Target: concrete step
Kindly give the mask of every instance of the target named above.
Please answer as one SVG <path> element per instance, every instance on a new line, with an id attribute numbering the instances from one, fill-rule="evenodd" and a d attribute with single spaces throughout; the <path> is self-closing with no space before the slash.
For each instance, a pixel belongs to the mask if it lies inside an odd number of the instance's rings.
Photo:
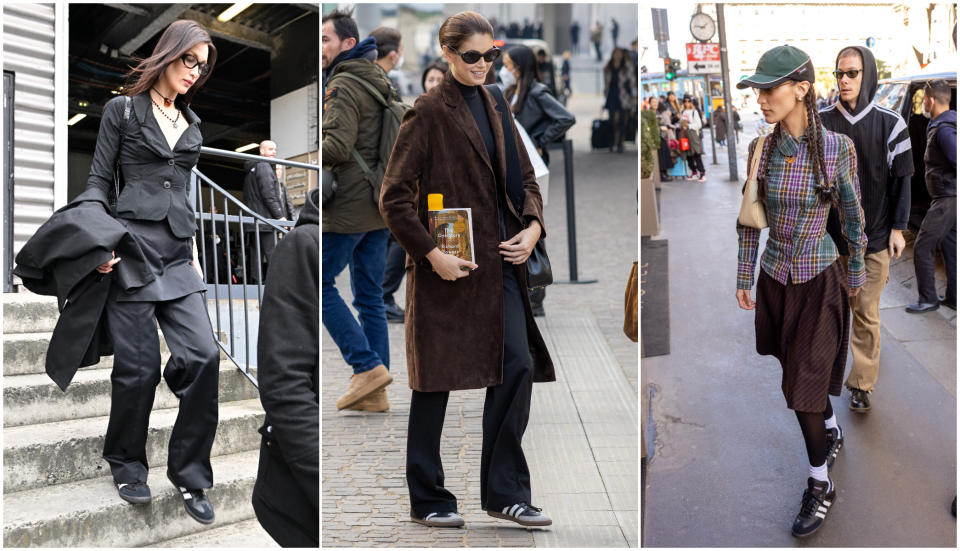
<path id="1" fill-rule="evenodd" d="M 27 292 L 20 293 L 4 293 L 3 298 L 3 334 L 53 331 L 59 315 L 56 297 L 42 296 Z"/>
<path id="2" fill-rule="evenodd" d="M 65 393 L 44 373 L 8 376 L 3 379 L 4 414 L 3 421 L 4 427 L 10 427 L 104 416 L 109 415 L 111 399 L 110 368 L 91 368 L 80 369 Z M 224 403 L 258 398 L 257 389 L 229 360 L 220 363 L 219 382 L 219 402 Z M 163 380 L 158 387 L 153 409 L 175 408 L 180 403 Z M 257 376 L 254 367 L 252 375 Z"/>
<path id="3" fill-rule="evenodd" d="M 182 495 L 166 480 L 165 465 L 151 468 L 148 479 L 154 497 L 150 504 L 133 505 L 119 498 L 110 476 L 18 492 L 4 494 L 4 547 L 122 547 L 143 546 L 225 526 L 254 518 L 251 499 L 259 458 L 259 451 L 255 450 L 212 458 L 215 486 L 207 493 L 215 508 L 216 520 L 212 525 L 203 525 L 195 521 L 184 512 Z"/>
<path id="4" fill-rule="evenodd" d="M 3 373 L 4 377 L 15 375 L 36 374 L 45 373 L 46 356 L 52 332 L 31 332 L 28 333 L 3 334 Z M 161 362 L 165 363 L 170 356 L 170 352 L 161 333 L 157 331 L 160 336 Z M 113 364 L 113 356 L 102 357 L 101 362 L 89 368 L 110 368 Z M 220 354 L 221 360 L 227 359 L 225 354 L 221 349 Z"/>
<path id="5" fill-rule="evenodd" d="M 95 478 L 110 473 L 109 465 L 101 457 L 109 417 L 104 416 L 93 418 L 25 426 L 5 428 L 3 432 L 4 460 L 4 493 Z M 220 404 L 218 428 L 211 455 L 224 455 L 256 449 L 260 446 L 260 434 L 256 431 L 262 424 L 264 415 L 259 399 Z M 177 415 L 178 409 L 156 409 L 151 413 L 146 448 L 148 465 L 166 465 L 168 443 Z"/>
<path id="6" fill-rule="evenodd" d="M 280 548 L 279 544 L 262 528 L 256 518 L 236 523 L 162 542 L 156 543 L 150 547 L 169 548 Z"/>

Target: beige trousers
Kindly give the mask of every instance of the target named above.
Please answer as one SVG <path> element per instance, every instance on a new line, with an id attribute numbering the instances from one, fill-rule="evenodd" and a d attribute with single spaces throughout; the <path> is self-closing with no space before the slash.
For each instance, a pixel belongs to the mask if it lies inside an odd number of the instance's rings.
<path id="1" fill-rule="evenodd" d="M 865 255 L 866 282 L 857 296 L 849 299 L 853 318 L 852 320 L 850 342 L 853 359 L 853 364 L 845 383 L 846 388 L 856 388 L 866 391 L 872 391 L 878 377 L 881 344 L 880 339 L 880 327 L 879 304 L 882 291 L 889 279 L 890 254 L 888 248 L 882 251 Z M 845 271 L 847 270 L 849 257 L 841 256 L 840 260 Z"/>

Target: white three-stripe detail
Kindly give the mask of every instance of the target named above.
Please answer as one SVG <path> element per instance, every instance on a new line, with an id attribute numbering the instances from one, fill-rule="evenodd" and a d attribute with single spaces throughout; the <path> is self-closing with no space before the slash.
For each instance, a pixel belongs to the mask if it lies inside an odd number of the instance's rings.
<path id="1" fill-rule="evenodd" d="M 822 503 L 828 507 L 831 505 L 831 502 L 826 500 L 825 499 Z"/>
<path id="2" fill-rule="evenodd" d="M 825 519 L 825 514 L 820 512 L 818 512 L 814 515 L 822 519 Z"/>
<path id="3" fill-rule="evenodd" d="M 521 508 L 519 504 L 515 504 L 511 509 L 509 514 L 512 516 L 517 517 L 519 512 Z"/>

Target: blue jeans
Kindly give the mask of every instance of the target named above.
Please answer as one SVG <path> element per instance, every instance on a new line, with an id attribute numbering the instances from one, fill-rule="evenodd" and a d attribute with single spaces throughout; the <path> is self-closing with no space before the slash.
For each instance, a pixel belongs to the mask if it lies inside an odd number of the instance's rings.
<path id="1" fill-rule="evenodd" d="M 382 285 L 387 244 L 389 232 L 386 228 L 362 233 L 344 234 L 326 232 L 322 233 L 322 323 L 338 346 L 346 362 L 352 366 L 355 374 L 370 370 L 383 363 L 389 370 L 389 345 Z M 354 297 L 353 305 L 359 313 L 359 323 L 341 297 L 335 285 L 335 279 L 349 264 L 351 287 Z"/>

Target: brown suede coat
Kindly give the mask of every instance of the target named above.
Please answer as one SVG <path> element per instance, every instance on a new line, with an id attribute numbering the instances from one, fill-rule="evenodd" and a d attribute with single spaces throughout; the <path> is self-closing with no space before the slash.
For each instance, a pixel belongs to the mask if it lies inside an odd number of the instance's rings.
<path id="1" fill-rule="evenodd" d="M 407 252 L 406 323 L 406 353 L 410 388 L 423 392 L 474 389 L 497 385 L 502 382 L 503 348 L 503 295 L 498 214 L 498 189 L 505 194 L 507 174 L 501 116 L 494 99 L 486 89 L 480 89 L 496 146 L 495 165 L 490 162 L 479 129 L 449 71 L 440 85 L 420 97 L 405 116 L 383 180 L 379 208 L 388 227 Z M 476 270 L 468 276 L 449 283 L 438 276 L 425 256 L 436 246 L 427 229 L 427 194 L 443 193 L 445 208 L 472 208 Z M 509 200 L 505 218 L 509 237 L 524 229 L 524 221 L 538 220 L 543 227 L 541 196 L 529 158 L 522 147 L 519 153 L 524 192 L 523 212 L 517 213 Z M 532 316 L 528 295 L 522 292 L 535 382 L 555 381 L 554 368 L 543 339 Z M 515 267 L 521 287 L 526 288 L 526 266 Z M 516 144 L 522 144 L 511 114 L 510 121 Z"/>

